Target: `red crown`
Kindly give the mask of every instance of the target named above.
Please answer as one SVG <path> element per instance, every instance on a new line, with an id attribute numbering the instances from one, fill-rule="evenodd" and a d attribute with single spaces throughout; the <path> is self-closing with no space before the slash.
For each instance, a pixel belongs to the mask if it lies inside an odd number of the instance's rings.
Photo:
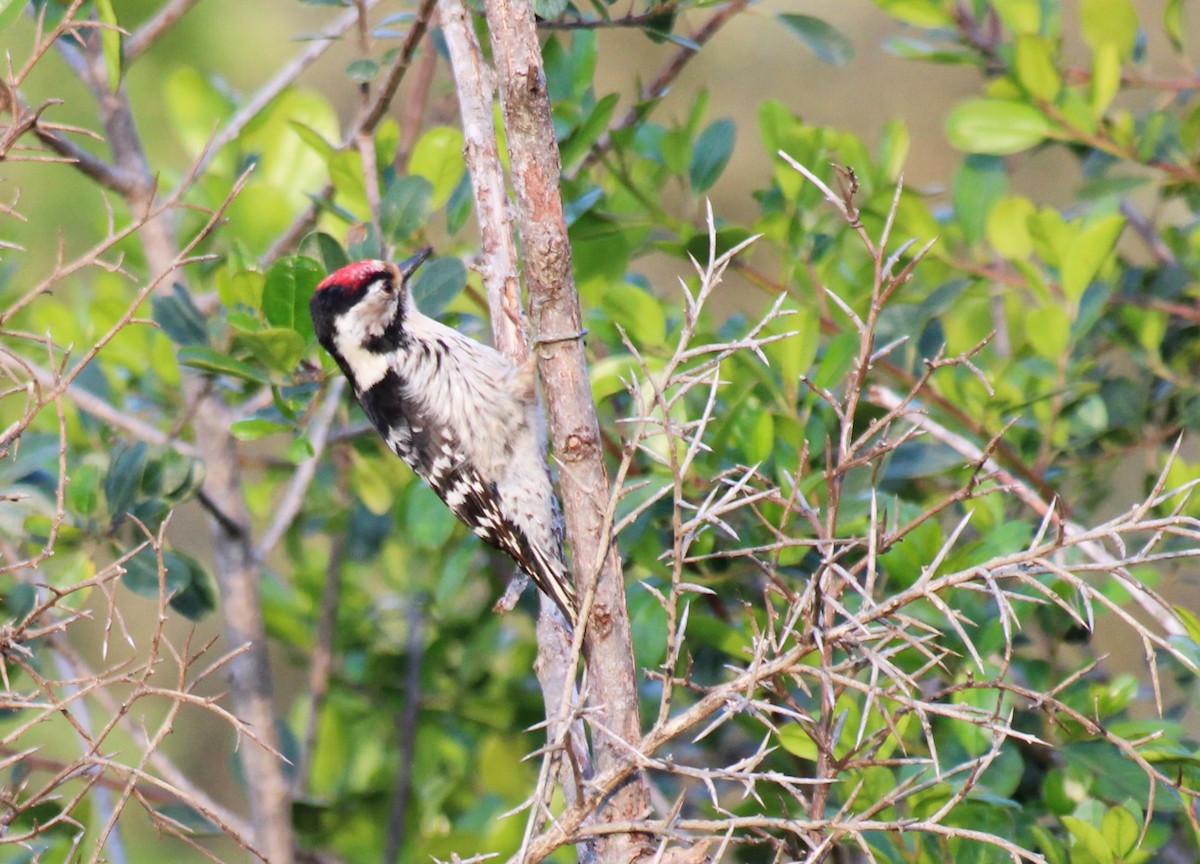
<path id="1" fill-rule="evenodd" d="M 329 275 L 317 285 L 317 291 L 336 285 L 344 289 L 360 290 L 378 278 L 391 276 L 392 272 L 387 262 L 380 260 L 363 260 L 344 266 Z"/>

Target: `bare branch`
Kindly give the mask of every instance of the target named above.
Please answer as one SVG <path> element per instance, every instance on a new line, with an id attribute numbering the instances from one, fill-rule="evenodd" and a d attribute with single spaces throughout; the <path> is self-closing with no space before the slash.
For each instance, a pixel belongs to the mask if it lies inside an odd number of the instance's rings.
<path id="1" fill-rule="evenodd" d="M 124 41 L 123 51 L 125 66 L 130 66 L 166 32 L 178 22 L 199 0 L 168 0 L 154 15 Z"/>
<path id="2" fill-rule="evenodd" d="M 559 186 L 561 164 L 554 134 L 532 4 L 524 0 L 489 0 L 485 3 L 501 99 L 533 327 L 538 340 L 554 338 L 539 355 L 550 421 L 553 450 L 558 461 L 567 535 L 572 548 L 575 581 L 583 598 L 581 616 L 593 727 L 608 729 L 610 734 L 593 737 L 595 770 L 605 772 L 628 759 L 628 746 L 639 739 L 641 729 L 629 623 L 619 556 L 601 520 L 608 497 L 608 480 L 599 445 L 600 439 L 581 340 L 570 335 L 581 334 L 581 315 L 571 271 L 571 255 Z M 609 799 L 598 817 L 603 820 L 637 818 L 647 809 L 649 793 L 645 780 L 635 776 Z M 645 844 L 635 834 L 604 839 L 597 850 L 600 859 L 633 861 L 645 851 Z"/>

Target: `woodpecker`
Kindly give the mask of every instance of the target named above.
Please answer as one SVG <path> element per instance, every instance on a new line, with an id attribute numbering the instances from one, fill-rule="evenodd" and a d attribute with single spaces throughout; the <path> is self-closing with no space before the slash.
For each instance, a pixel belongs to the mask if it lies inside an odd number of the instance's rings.
<path id="1" fill-rule="evenodd" d="M 432 252 L 427 247 L 399 264 L 370 259 L 347 265 L 327 276 L 316 288 L 309 305 L 318 341 L 331 354 L 353 387 L 356 398 L 389 447 L 423 479 L 472 532 L 511 557 L 558 606 L 574 628 L 578 601 L 561 552 L 561 520 L 541 445 L 534 358 L 519 367 L 496 351 L 421 313 L 408 290 L 409 278 Z"/>

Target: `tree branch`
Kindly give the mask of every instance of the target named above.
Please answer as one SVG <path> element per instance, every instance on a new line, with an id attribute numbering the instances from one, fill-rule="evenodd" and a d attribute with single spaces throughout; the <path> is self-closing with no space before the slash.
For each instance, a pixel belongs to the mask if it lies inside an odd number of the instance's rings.
<path id="1" fill-rule="evenodd" d="M 153 45 L 155 41 L 182 18 L 200 0 L 169 0 L 147 21 L 124 41 L 123 51 L 125 66 L 130 66 L 147 50 Z"/>
<path id="2" fill-rule="evenodd" d="M 65 387 L 61 392 L 81 410 L 94 416 L 113 428 L 121 430 L 138 439 L 154 445 L 169 447 L 184 455 L 197 456 L 197 451 L 190 443 L 173 438 L 165 432 L 110 404 L 84 388 L 72 383 Z M 60 383 L 52 373 L 41 367 L 27 361 L 25 365 L 33 374 L 35 380 L 49 391 L 56 392 Z"/>
<path id="3" fill-rule="evenodd" d="M 297 466 L 281 499 L 274 508 L 275 516 L 268 527 L 263 533 L 254 551 L 254 558 L 261 563 L 275 547 L 304 505 L 306 494 L 325 450 L 334 416 L 341 404 L 345 389 L 345 377 L 338 376 L 334 378 L 308 429 L 308 437 L 313 453 Z"/>
<path id="4" fill-rule="evenodd" d="M 294 58 L 286 64 L 251 96 L 213 137 L 209 145 L 205 159 L 200 166 L 201 173 L 212 158 L 226 145 L 237 138 L 248 124 L 276 97 L 295 82 L 301 73 L 313 64 L 349 30 L 358 24 L 359 10 L 352 6 L 333 20 L 332 24 L 318 37 L 314 39 Z M 366 8 L 372 10 L 381 0 L 365 0 Z"/>
<path id="5" fill-rule="evenodd" d="M 439 12 L 456 85 L 465 139 L 465 155 L 472 186 L 481 240 L 480 271 L 485 285 L 492 322 L 493 340 L 498 349 L 518 365 L 526 359 L 529 351 L 522 321 L 516 244 L 495 129 L 493 109 L 494 73 L 485 63 L 467 12 L 460 0 L 439 0 Z M 539 595 L 542 610 L 538 620 L 538 658 L 535 668 L 542 690 L 547 719 L 547 739 L 550 750 L 544 759 L 533 809 L 536 815 L 542 797 L 549 795 L 553 764 L 561 764 L 560 777 L 565 799 L 570 804 L 578 799 L 577 787 L 591 774 L 591 759 L 581 727 L 571 707 L 579 699 L 573 689 L 577 656 L 573 653 L 571 638 L 560 622 L 559 613 L 543 595 Z M 580 848 L 580 861 L 590 861 L 591 849 Z M 569 761 L 562 761 L 557 742 L 563 742 Z"/>
<path id="6" fill-rule="evenodd" d="M 411 64 L 417 48 L 424 35 L 435 5 L 435 0 L 421 0 L 413 21 L 400 50 L 378 91 L 357 122 L 356 127 L 357 134 L 370 134 L 384 117 L 393 99 Z"/>
<path id="7" fill-rule="evenodd" d="M 250 646 L 233 657 L 228 667 L 236 714 L 255 734 L 254 744 L 240 748 L 255 832 L 255 844 L 273 864 L 290 864 L 294 857 L 290 789 L 280 760 L 269 661 L 258 586 L 259 573 L 250 542 L 249 518 L 243 495 L 236 442 L 229 430 L 234 417 L 218 390 L 206 386 L 204 377 L 189 373 L 183 382 L 186 399 L 197 408 L 192 415 L 196 445 L 206 465 L 202 493 L 225 518 L 210 521 L 215 550 L 214 567 L 226 640 L 232 649 Z M 128 206 L 152 211 L 157 186 L 145 153 L 124 85 L 110 89 L 99 39 L 85 39 L 80 75 L 91 92 L 106 130 L 115 165 L 138 178 L 124 196 Z M 170 211 L 145 220 L 138 232 L 150 272 L 162 274 L 176 271 L 181 254 L 171 225 Z M 173 200 L 201 174 L 216 148 L 208 149 L 178 185 Z M 71 46 L 59 46 L 69 54 Z M 246 181 L 244 174 L 236 188 Z"/>
<path id="8" fill-rule="evenodd" d="M 571 267 L 571 253 L 560 194 L 561 162 L 555 137 L 532 4 L 525 0 L 486 0 L 485 5 L 500 92 L 534 334 L 557 337 L 539 354 L 555 453 L 559 463 L 566 529 L 572 547 L 575 581 L 586 603 L 581 620 L 594 724 L 608 733 L 593 736 L 594 760 L 598 772 L 610 772 L 630 761 L 630 748 L 641 740 L 638 694 L 623 577 L 616 549 L 604 522 L 610 492 L 581 339 L 558 339 L 565 335 L 581 333 L 581 315 Z M 650 805 L 646 779 L 635 773 L 607 799 L 597 817 L 603 822 L 642 818 Z M 649 845 L 638 835 L 620 834 L 599 839 L 599 860 L 631 862 L 648 853 Z"/>
<path id="9" fill-rule="evenodd" d="M 696 47 L 685 46 L 678 49 L 650 82 L 642 88 L 638 104 L 631 106 L 619 120 L 602 135 L 572 174 L 572 178 L 598 162 L 612 145 L 613 134 L 633 126 L 644 115 L 639 104 L 663 97 L 672 83 L 704 45 L 734 16 L 745 9 L 750 0 L 732 0 L 717 11 L 691 38 Z"/>
<path id="10" fill-rule="evenodd" d="M 476 217 L 481 237 L 480 271 L 488 299 L 494 343 L 497 349 L 519 364 L 529 354 L 525 336 L 520 325 L 521 315 L 519 269 L 511 213 L 500 159 L 493 114 L 495 75 L 484 60 L 467 11 L 461 0 L 439 0 L 439 14 L 455 80 L 464 136 L 464 151 L 474 197 Z"/>
<path id="11" fill-rule="evenodd" d="M 360 114 L 343 137 L 340 149 L 346 149 L 356 143 L 360 136 L 373 131 L 384 116 L 404 76 L 410 67 L 412 58 L 428 26 L 435 0 L 422 0 L 422 4 L 402 47 L 400 53 L 390 70 L 384 87 L 379 94 Z M 260 261 L 263 266 L 267 266 L 299 243 L 315 224 L 320 211 L 319 206 L 315 202 L 295 219 L 285 232 L 274 241 Z M 358 8 L 353 8 L 338 22 L 345 25 L 342 32 L 355 24 L 359 16 Z M 317 197 L 322 200 L 333 194 L 333 184 L 326 184 Z M 368 9 L 379 0 L 369 0 Z"/>

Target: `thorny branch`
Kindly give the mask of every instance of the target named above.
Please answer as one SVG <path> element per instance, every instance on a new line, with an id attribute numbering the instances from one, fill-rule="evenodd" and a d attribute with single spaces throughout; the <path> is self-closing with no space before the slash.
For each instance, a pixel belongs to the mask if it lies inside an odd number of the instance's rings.
<path id="1" fill-rule="evenodd" d="M 949 817 L 985 779 L 1005 747 L 1047 748 L 1051 742 L 1013 721 L 1017 709 L 1042 716 L 1047 736 L 1066 721 L 1112 746 L 1141 770 L 1153 790 L 1166 790 L 1196 805 L 1200 793 L 1142 749 L 1153 739 L 1128 740 L 1072 706 L 1069 690 L 1098 665 L 1092 660 L 1045 692 L 1029 687 L 1014 673 L 1023 614 L 1050 606 L 1090 630 L 1104 609 L 1140 640 L 1161 712 L 1158 666 L 1167 661 L 1196 674 L 1191 656 L 1168 637 L 1183 627 L 1172 609 L 1133 576 L 1136 564 L 1200 558 L 1200 523 L 1181 509 L 1191 489 L 1166 489 L 1166 470 L 1141 504 L 1095 528 L 1071 524 L 1056 530 L 1052 504 L 1036 508 L 1042 524 L 1028 543 L 959 569 L 948 566 L 971 535 L 972 507 L 996 497 L 1033 506 L 1039 499 L 991 461 L 998 438 L 979 446 L 960 443 L 918 410 L 934 372 L 954 365 L 968 369 L 982 345 L 956 357 L 934 356 L 907 393 L 896 394 L 872 384 L 872 367 L 897 346 L 875 346 L 879 314 L 909 279 L 925 250 L 888 252 L 889 218 L 879 239 L 866 235 L 848 194 L 819 184 L 875 259 L 875 284 L 864 314 L 834 297 L 858 330 L 857 360 L 838 389 L 809 388 L 833 422 L 826 452 L 799 448 L 780 485 L 751 464 L 710 473 L 704 463 L 723 397 L 721 367 L 733 357 L 766 359 L 767 346 L 798 337 L 787 330 L 782 298 L 744 335 L 726 342 L 699 341 L 701 312 L 742 246 L 718 255 L 711 211 L 709 261 L 696 267 L 695 286 L 681 282 L 686 313 L 672 354 L 651 368 L 628 338 L 625 345 L 641 374 L 630 380 L 625 446 L 606 520 L 618 533 L 643 518 L 660 502 L 670 502 L 672 544 L 662 558 L 671 580 L 646 586 L 665 610 L 664 660 L 646 674 L 659 685 L 659 710 L 648 732 L 625 749 L 623 762 L 592 778 L 585 797 L 535 834 L 510 864 L 541 861 L 560 844 L 629 831 L 659 837 L 660 852 L 760 844 L 789 860 L 823 861 L 838 844 L 856 847 L 872 861 L 868 833 L 882 831 L 966 839 L 993 846 L 1017 861 L 1043 862 L 1042 856 L 998 835 L 957 824 Z M 846 482 L 857 473 L 874 476 L 897 449 L 931 435 L 959 450 L 967 464 L 959 485 L 918 515 L 901 520 L 873 493 L 864 527 L 848 532 L 839 528 Z M 691 574 L 715 560 L 756 573 L 765 614 L 745 617 L 746 642 L 717 676 L 697 669 L 686 650 L 688 615 L 711 592 Z M 685 790 L 669 815 L 614 823 L 589 822 L 591 812 L 634 772 L 646 772 L 658 785 Z M 892 585 L 880 559 L 930 520 L 955 515 L 956 523 L 911 586 Z M 940 751 L 935 726 L 977 729 L 988 743 L 981 753 L 952 757 Z M 905 768 L 908 779 L 869 800 L 852 779 L 869 767 Z M 964 614 L 978 596 L 994 607 L 1005 637 L 999 650 L 981 646 L 981 623 Z M 739 742 L 724 766 L 689 761 L 689 742 L 713 736 Z M 780 801 L 791 816 L 734 815 L 737 800 Z M 1114 584 L 1138 596 L 1150 617 L 1142 621 L 1108 597 Z M 939 809 L 916 816 L 914 803 L 937 788 L 948 792 Z M 947 680 L 945 671 L 963 651 L 973 670 L 966 680 Z M 809 754 L 805 771 L 776 753 L 783 741 Z M 786 565 L 798 552 L 814 564 L 806 578 L 797 580 Z M 853 727 L 846 724 L 846 705 L 857 705 Z M 867 403 L 879 410 L 862 418 Z"/>

